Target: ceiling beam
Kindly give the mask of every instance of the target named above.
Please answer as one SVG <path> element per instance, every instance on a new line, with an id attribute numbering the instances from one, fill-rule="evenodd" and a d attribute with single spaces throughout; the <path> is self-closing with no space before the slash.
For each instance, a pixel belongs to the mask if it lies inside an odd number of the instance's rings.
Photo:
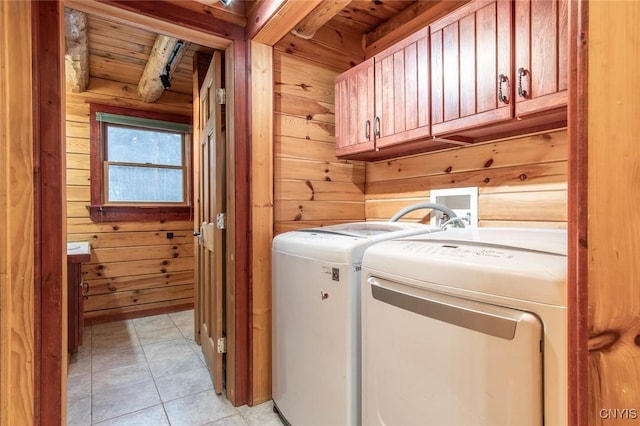
<path id="1" fill-rule="evenodd" d="M 264 0 L 259 6 L 252 10 L 247 20 L 246 37 L 247 39 L 270 46 L 274 46 L 277 43 L 297 25 L 297 24 L 320 4 L 323 0 Z"/>
<path id="2" fill-rule="evenodd" d="M 65 68 L 66 90 L 75 93 L 80 93 L 86 91 L 89 81 L 88 41 L 87 26 L 87 17 L 85 13 L 71 9 L 65 7 Z"/>
<path id="3" fill-rule="evenodd" d="M 366 57 L 370 57 L 388 47 L 396 41 L 405 37 L 423 28 L 437 19 L 465 4 L 471 0 L 454 0 L 448 1 L 430 0 L 428 1 L 418 1 L 405 9 L 389 20 L 383 23 L 373 30 L 365 35 L 365 53 Z"/>
<path id="4" fill-rule="evenodd" d="M 175 69 L 184 55 L 188 47 L 189 43 L 185 43 L 177 52 L 174 58 L 171 58 L 175 48 L 178 45 L 179 39 L 163 35 L 157 35 L 148 60 L 139 82 L 137 90 L 138 95 L 144 102 L 155 102 L 164 92 L 165 88 L 160 76 L 165 73 L 167 65 L 171 59 L 172 60 L 169 72 L 169 79 L 171 74 Z"/>
<path id="5" fill-rule="evenodd" d="M 245 40 L 245 30 L 242 26 L 235 25 L 212 16 L 182 7 L 177 4 L 160 1 L 148 0 L 97 0 L 101 3 L 112 5 L 122 9 L 149 17 L 155 18 L 185 27 L 205 32 L 220 37 L 231 40 Z"/>
<path id="6" fill-rule="evenodd" d="M 351 0 L 331 0 L 329 1 L 324 1 L 319 5 L 297 25 L 295 27 L 292 31 L 293 34 L 304 39 L 312 39 L 318 29 L 329 21 L 351 2 Z"/>

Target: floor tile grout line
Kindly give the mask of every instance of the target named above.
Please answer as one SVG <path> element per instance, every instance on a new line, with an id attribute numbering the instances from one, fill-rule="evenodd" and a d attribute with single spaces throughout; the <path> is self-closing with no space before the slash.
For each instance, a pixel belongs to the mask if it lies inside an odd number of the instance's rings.
<path id="1" fill-rule="evenodd" d="M 213 391 L 213 389 L 202 390 L 197 392 L 167 401 L 162 401 L 158 381 L 162 377 L 157 377 L 151 370 L 148 355 L 148 350 L 145 350 L 145 346 L 163 342 L 162 341 L 143 344 L 140 338 L 139 330 L 135 326 L 134 320 L 126 320 L 127 326 L 132 326 L 140 348 L 144 357 L 144 363 L 153 381 L 155 389 L 159 397 L 159 404 L 154 405 L 106 419 L 100 421 L 108 421 L 137 413 L 155 407 L 161 406 L 167 422 L 171 425 L 171 421 L 167 409 L 167 404 L 182 398 L 191 397 L 200 394 Z M 90 325 L 88 330 L 92 340 L 88 348 L 89 364 L 90 391 L 89 400 L 90 417 L 89 424 L 93 425 L 93 403 L 94 394 L 93 390 L 94 374 L 93 370 L 94 356 L 93 338 L 94 331 L 93 326 Z M 195 336 L 185 335 L 183 329 L 187 327 L 180 328 L 174 318 L 169 316 L 173 324 L 179 331 L 182 337 L 182 342 L 190 348 L 191 352 L 198 356 L 199 345 L 194 345 L 195 340 Z M 237 406 L 234 414 L 230 414 L 214 421 L 226 419 L 234 416 L 238 414 L 245 424 L 249 424 L 248 418 L 249 412 L 242 412 Z M 203 368 L 208 375 L 208 368 L 199 356 L 197 369 Z M 102 350 L 114 349 L 109 347 L 99 348 Z M 170 339 L 178 341 L 181 339 Z M 223 397 L 226 398 L 223 391 Z M 185 371 L 192 371 L 191 369 Z"/>
<path id="2" fill-rule="evenodd" d="M 158 386 L 155 375 L 151 369 L 149 359 L 145 350 L 144 346 L 141 341 L 140 341 L 142 350 L 145 360 L 148 369 L 154 384 L 161 405 L 168 423 L 170 424 L 169 416 L 165 409 L 164 402 Z M 138 331 L 134 323 L 134 329 L 139 340 L 141 339 L 138 334 Z"/>

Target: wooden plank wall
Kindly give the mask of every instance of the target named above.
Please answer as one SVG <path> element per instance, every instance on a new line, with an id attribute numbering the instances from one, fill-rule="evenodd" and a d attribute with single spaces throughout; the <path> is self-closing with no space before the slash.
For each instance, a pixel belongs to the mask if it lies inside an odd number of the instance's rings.
<path id="1" fill-rule="evenodd" d="M 37 361 L 34 320 L 36 303 L 34 290 L 35 256 L 33 153 L 33 124 L 31 67 L 32 63 L 32 24 L 31 2 L 0 2 L 0 48 L 3 64 L 0 68 L 0 425 L 30 425 L 36 422 L 35 390 Z M 54 401 L 56 396 L 48 395 Z"/>
<path id="2" fill-rule="evenodd" d="M 362 162 L 339 160 L 335 157 L 334 94 L 334 81 L 336 76 L 355 63 L 357 58 L 345 52 L 341 57 L 333 49 L 288 36 L 274 48 L 274 92 L 275 97 L 274 130 L 274 225 L 276 234 L 291 230 L 351 221 L 360 221 L 365 219 L 364 201 L 365 166 Z"/>
<path id="3" fill-rule="evenodd" d="M 588 321 L 588 377 L 583 377 L 588 384 L 589 405 L 587 417 L 589 425 L 637 424 L 640 413 L 640 323 L 637 318 L 640 308 L 639 276 L 640 272 L 640 212 L 637 207 L 640 202 L 640 148 L 637 142 L 640 126 L 638 118 L 640 82 L 636 79 L 625 78 L 625 70 L 640 65 L 638 46 L 640 39 L 640 2 L 601 2 L 591 1 L 588 5 L 588 113 L 586 118 L 588 138 L 588 283 L 580 283 L 579 291 L 588 291 L 588 312 L 581 313 Z"/>
<path id="4" fill-rule="evenodd" d="M 89 285 L 84 303 L 85 319 L 97 321 L 117 317 L 137 315 L 144 311 L 162 311 L 182 309 L 192 307 L 194 299 L 193 221 L 167 222 L 128 222 L 92 223 L 86 208 L 90 201 L 89 156 L 89 101 L 97 102 L 161 112 L 177 113 L 192 116 L 192 96 L 166 91 L 156 103 L 146 104 L 136 99 L 136 85 L 92 77 L 88 90 L 79 94 L 67 93 L 66 113 L 67 151 L 67 223 L 68 241 L 90 241 L 92 248 L 91 261 L 83 266 L 83 280 Z M 168 240 L 166 232 L 173 232 L 174 238 Z"/>
<path id="5" fill-rule="evenodd" d="M 443 151 L 366 164 L 366 220 L 386 220 L 400 209 L 411 204 L 429 200 L 430 189 L 439 189 L 472 186 L 479 187 L 478 206 L 479 226 L 521 226 L 566 228 L 567 212 L 567 130 L 556 131 Z M 419 220 L 429 212 L 425 209 L 406 216 L 406 220 Z"/>

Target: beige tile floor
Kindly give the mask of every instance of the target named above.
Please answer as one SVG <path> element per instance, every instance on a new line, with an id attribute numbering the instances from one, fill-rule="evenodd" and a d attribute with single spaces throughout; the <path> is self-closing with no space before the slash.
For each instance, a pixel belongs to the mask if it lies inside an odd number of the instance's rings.
<path id="1" fill-rule="evenodd" d="M 194 341 L 193 310 L 182 312 L 108 323 L 84 327 L 84 344 L 70 360 L 68 378 L 67 424 L 76 426 L 97 425 L 120 425 L 142 426 L 171 425 L 268 426 L 283 425 L 273 410 L 271 401 L 255 407 L 242 406 L 236 408 L 222 395 L 215 395 L 200 347 Z"/>

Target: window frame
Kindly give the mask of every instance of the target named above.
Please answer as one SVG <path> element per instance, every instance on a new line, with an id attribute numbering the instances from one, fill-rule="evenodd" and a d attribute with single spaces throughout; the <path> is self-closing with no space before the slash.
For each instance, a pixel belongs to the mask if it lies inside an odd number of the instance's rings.
<path id="1" fill-rule="evenodd" d="M 106 146 L 102 138 L 102 129 L 105 124 L 97 119 L 96 113 L 106 113 L 186 124 L 192 124 L 192 117 L 174 114 L 146 111 L 110 105 L 90 103 L 90 172 L 91 204 L 87 206 L 92 220 L 96 222 L 131 221 L 158 221 L 191 220 L 193 216 L 193 164 L 191 155 L 193 140 L 190 134 L 185 134 L 183 141 L 183 147 L 185 159 L 184 163 L 186 176 L 185 184 L 185 201 L 177 205 L 173 203 L 137 202 L 126 202 L 108 203 L 105 191 L 107 187 L 105 168 L 109 165 L 105 160 L 105 150 Z"/>

